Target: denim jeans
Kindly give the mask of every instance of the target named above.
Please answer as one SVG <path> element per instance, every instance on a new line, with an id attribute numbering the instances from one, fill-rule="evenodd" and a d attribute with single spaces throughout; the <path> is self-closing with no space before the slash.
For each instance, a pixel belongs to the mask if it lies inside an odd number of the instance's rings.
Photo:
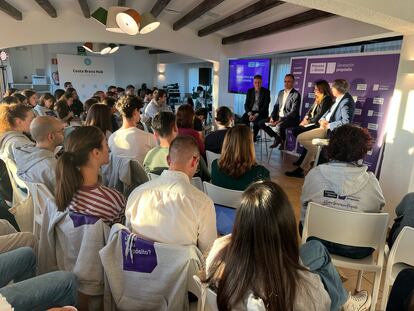
<path id="1" fill-rule="evenodd" d="M 349 298 L 349 294 L 343 286 L 341 279 L 332 262 L 329 254 L 327 250 L 321 242 L 314 240 L 307 242 L 300 247 L 300 257 L 304 265 L 309 268 L 312 273 L 319 275 L 325 288 L 329 295 L 331 300 L 331 311 L 336 311 L 340 310 L 342 306 Z"/>
<path id="2" fill-rule="evenodd" d="M 77 281 L 75 275 L 69 272 L 58 271 L 45 274 L 40 276 L 34 277 L 36 268 L 36 259 L 32 248 L 24 247 L 0 255 L 0 287 L 1 285 L 0 293 L 16 311 L 36 310 L 43 311 L 49 308 L 77 304 Z M 10 285 L 6 285 L 12 280 L 15 282 Z"/>

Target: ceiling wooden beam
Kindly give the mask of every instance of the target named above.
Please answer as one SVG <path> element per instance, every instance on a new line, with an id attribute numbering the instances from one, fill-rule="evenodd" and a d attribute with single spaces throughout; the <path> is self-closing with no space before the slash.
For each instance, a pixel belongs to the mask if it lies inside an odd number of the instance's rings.
<path id="1" fill-rule="evenodd" d="M 126 6 L 126 0 L 118 0 L 118 6 L 122 6 L 122 7 Z"/>
<path id="2" fill-rule="evenodd" d="M 135 46 L 134 45 L 134 50 L 147 50 L 148 48 L 149 47 Z"/>
<path id="3" fill-rule="evenodd" d="M 314 9 L 280 20 L 263 26 L 230 36 L 222 39 L 222 45 L 231 44 L 264 36 L 276 33 L 282 31 L 312 23 L 324 19 L 331 17 L 336 15 L 326 12 Z"/>
<path id="4" fill-rule="evenodd" d="M 47 0 L 35 0 L 39 5 L 50 17 L 55 18 L 57 17 L 57 13 L 55 7 Z"/>
<path id="5" fill-rule="evenodd" d="M 90 15 L 90 10 L 87 0 L 78 0 L 78 2 L 82 11 L 83 14 L 85 18 L 90 18 L 91 14 Z"/>
<path id="6" fill-rule="evenodd" d="M 228 27 L 245 20 L 284 3 L 284 1 L 272 0 L 261 0 L 229 16 L 198 31 L 198 36 L 202 37 L 218 31 L 224 28 Z"/>
<path id="7" fill-rule="evenodd" d="M 161 54 L 170 53 L 172 52 L 158 49 L 151 49 L 153 50 L 149 50 L 148 53 L 151 54 Z"/>
<path id="8" fill-rule="evenodd" d="M 188 24 L 192 22 L 196 19 L 212 9 L 224 1 L 225 0 L 204 0 L 204 1 L 180 19 L 173 24 L 173 30 L 176 31 L 180 29 Z"/>
<path id="9" fill-rule="evenodd" d="M 151 11 L 151 14 L 155 17 L 157 17 L 169 3 L 172 0 L 158 0 L 153 7 Z"/>
<path id="10" fill-rule="evenodd" d="M 7 14 L 13 18 L 19 21 L 20 21 L 23 19 L 21 11 L 20 11 L 10 4 L 4 0 L 0 0 L 0 10 Z"/>

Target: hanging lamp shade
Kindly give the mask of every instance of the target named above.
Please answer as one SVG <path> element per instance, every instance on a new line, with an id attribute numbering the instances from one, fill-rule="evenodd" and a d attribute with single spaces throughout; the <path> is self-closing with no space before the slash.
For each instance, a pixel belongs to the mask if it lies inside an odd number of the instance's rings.
<path id="1" fill-rule="evenodd" d="M 156 18 L 149 12 L 145 12 L 141 17 L 140 29 L 139 33 L 142 34 L 146 34 L 151 32 L 160 26 L 160 22 L 156 20 Z"/>
<path id="2" fill-rule="evenodd" d="M 83 48 L 87 51 L 93 53 L 93 43 L 91 42 L 86 42 L 83 44 Z"/>
<path id="3" fill-rule="evenodd" d="M 139 28 L 141 20 L 141 16 L 140 15 L 136 10 L 132 9 L 128 9 L 122 12 L 121 12 L 116 15 L 116 21 L 120 29 L 124 32 L 130 35 L 135 35 L 139 33 Z"/>
<path id="4" fill-rule="evenodd" d="M 115 44 L 112 43 L 108 45 L 111 49 L 109 52 L 109 54 L 112 54 L 119 50 L 119 46 Z"/>
<path id="5" fill-rule="evenodd" d="M 110 48 L 107 44 L 103 43 L 101 43 L 97 44 L 96 54 L 97 53 L 98 53 L 102 55 L 110 54 L 109 53 L 111 50 L 111 46 Z"/>
<path id="6" fill-rule="evenodd" d="M 106 26 L 107 20 L 108 11 L 105 9 L 101 7 L 100 7 L 95 11 L 93 12 L 91 16 L 100 23 Z"/>
<path id="7" fill-rule="evenodd" d="M 128 7 L 114 6 L 113 6 L 108 9 L 108 14 L 106 22 L 106 30 L 109 31 L 119 33 L 123 33 L 123 30 L 118 26 L 116 18 L 117 14 L 125 11 L 129 9 Z"/>

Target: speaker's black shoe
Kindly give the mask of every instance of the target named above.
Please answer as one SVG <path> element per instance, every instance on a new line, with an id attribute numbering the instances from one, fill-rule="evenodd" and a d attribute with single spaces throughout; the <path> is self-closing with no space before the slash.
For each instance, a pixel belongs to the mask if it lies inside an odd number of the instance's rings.
<path id="1" fill-rule="evenodd" d="M 289 171 L 285 172 L 285 175 L 291 177 L 304 178 L 304 170 L 301 168 L 299 167 L 292 171 Z"/>

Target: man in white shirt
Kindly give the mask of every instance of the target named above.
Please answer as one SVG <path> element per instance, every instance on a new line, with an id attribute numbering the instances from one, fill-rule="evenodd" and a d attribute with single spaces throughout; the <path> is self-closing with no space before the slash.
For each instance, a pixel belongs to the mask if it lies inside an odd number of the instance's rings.
<path id="1" fill-rule="evenodd" d="M 126 95 L 119 99 L 117 103 L 117 109 L 121 114 L 123 122 L 121 128 L 116 131 L 109 137 L 108 144 L 111 151 L 114 155 L 121 157 L 125 157 L 138 160 L 142 164 L 147 153 L 151 149 L 156 146 L 156 141 L 154 136 L 147 132 L 141 130 L 136 127 L 140 119 L 140 109 L 142 108 L 142 104 L 138 98 L 134 96 L 130 96 Z"/>
<path id="2" fill-rule="evenodd" d="M 268 135 L 275 138 L 274 142 L 269 148 L 276 148 L 280 143 L 283 148 L 286 137 L 286 128 L 293 127 L 299 125 L 300 119 L 299 114 L 299 110 L 301 99 L 300 93 L 293 88 L 294 84 L 294 76 L 291 74 L 287 74 L 284 79 L 284 89 L 279 92 L 273 111 L 271 115 L 270 125 L 276 129 L 273 130 L 265 124 L 267 120 L 262 120 L 259 125 Z"/>
<path id="3" fill-rule="evenodd" d="M 158 242 L 180 245 L 196 245 L 203 252 L 209 249 L 217 236 L 215 211 L 213 201 L 205 194 L 192 185 L 190 181 L 198 166 L 200 155 L 197 144 L 193 138 L 188 136 L 179 136 L 172 141 L 167 159 L 169 166 L 169 170 L 164 170 L 160 177 L 144 184 L 135 189 L 129 197 L 125 213 L 127 226 L 139 236 L 145 239 Z"/>

